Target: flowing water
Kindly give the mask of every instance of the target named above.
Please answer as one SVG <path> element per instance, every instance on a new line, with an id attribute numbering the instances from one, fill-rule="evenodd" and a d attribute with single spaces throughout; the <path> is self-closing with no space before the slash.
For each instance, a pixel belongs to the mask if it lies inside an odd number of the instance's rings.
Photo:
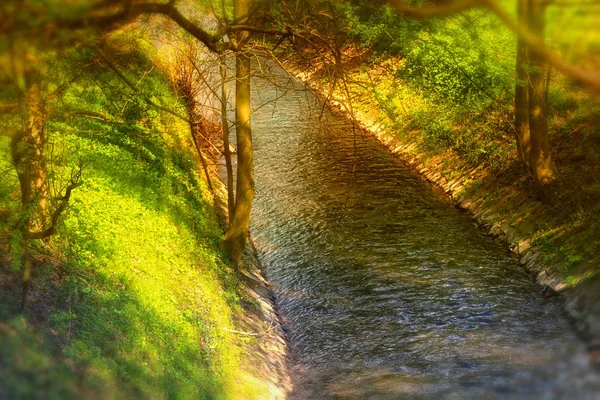
<path id="1" fill-rule="evenodd" d="M 293 360 L 292 375 L 296 387 L 293 399 L 596 398 L 599 386 L 581 344 L 562 315 L 559 299 L 546 297 L 507 250 L 473 227 L 469 218 L 411 169 L 396 159 L 373 138 L 354 130 L 351 124 L 323 107 L 303 86 L 289 82 L 284 72 L 275 70 L 274 82 L 256 78 L 253 96 L 254 106 L 269 102 L 253 114 L 255 157 L 256 198 L 251 228 L 267 278 L 271 281 L 288 334 Z M 283 86 L 290 91 L 282 95 Z"/>

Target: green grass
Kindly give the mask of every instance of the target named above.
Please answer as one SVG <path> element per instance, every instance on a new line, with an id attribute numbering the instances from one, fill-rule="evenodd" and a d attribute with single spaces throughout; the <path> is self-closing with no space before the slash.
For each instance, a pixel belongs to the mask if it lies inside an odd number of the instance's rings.
<path id="1" fill-rule="evenodd" d="M 67 349 L 76 358 L 105 370 L 124 383 L 130 394 L 146 397 L 154 393 L 166 392 L 174 397 L 217 397 L 227 377 L 225 373 L 235 362 L 232 339 L 224 329 L 231 328 L 231 307 L 234 294 L 226 291 L 220 281 L 224 266 L 220 255 L 216 251 L 220 232 L 214 221 L 202 214 L 209 208 L 201 196 L 207 197 L 206 190 L 196 181 L 186 181 L 182 171 L 173 170 L 171 174 L 156 176 L 130 153 L 112 145 L 95 146 L 90 139 L 75 138 L 82 151 L 96 160 L 86 175 L 86 184 L 74 196 L 59 247 L 70 269 L 60 297 L 76 297 L 81 300 L 69 314 L 60 313 L 50 320 L 57 332 L 66 333 L 68 323 L 74 323 L 82 333 Z M 186 184 L 190 186 L 190 192 L 185 191 Z"/>
<path id="2" fill-rule="evenodd" d="M 234 318 L 240 311 L 236 290 L 237 276 L 233 274 L 221 249 L 222 233 L 214 210 L 212 197 L 195 160 L 188 126 L 169 115 L 160 115 L 142 105 L 131 106 L 117 96 L 124 86 L 108 70 L 93 71 L 93 79 L 102 83 L 97 87 L 84 80 L 72 85 L 64 96 L 62 106 L 101 111 L 119 121 L 110 103 L 122 101 L 119 106 L 131 109 L 124 123 L 109 123 L 86 119 L 57 119 L 49 122 L 48 127 L 57 156 L 50 167 L 53 178 L 57 183 L 82 161 L 86 166 L 83 175 L 84 185 L 75 190 L 57 235 L 48 243 L 32 243 L 36 262 L 29 304 L 24 316 L 17 316 L 15 310 L 19 301 L 18 272 L 5 265 L 2 271 L 0 322 L 0 398 L 63 398 L 67 397 L 207 399 L 236 398 L 246 390 L 235 380 L 240 374 L 240 342 L 231 334 Z M 14 173 L 0 183 L 0 211 L 4 211 L 4 233 L 15 213 L 19 193 Z M 178 101 L 159 71 L 147 75 L 140 88 L 166 104 L 177 105 Z M 8 137 L 0 139 L 1 167 L 10 170 L 8 159 Z"/>

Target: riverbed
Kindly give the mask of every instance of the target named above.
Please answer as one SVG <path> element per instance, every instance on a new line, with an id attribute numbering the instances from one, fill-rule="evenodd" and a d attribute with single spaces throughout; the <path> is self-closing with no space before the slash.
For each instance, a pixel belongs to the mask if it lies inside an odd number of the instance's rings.
<path id="1" fill-rule="evenodd" d="M 251 229 L 266 276 L 271 283 L 290 343 L 295 399 L 560 398 L 594 398 L 599 391 L 598 377 L 589 365 L 583 344 L 577 339 L 561 311 L 560 297 L 547 297 L 505 248 L 474 227 L 468 215 L 458 210 L 450 200 L 395 157 L 374 138 L 358 130 L 341 115 L 335 115 L 301 85 L 289 79 L 284 71 L 273 67 L 269 79 L 254 78 L 252 123 L 254 137 L 256 193 Z"/>

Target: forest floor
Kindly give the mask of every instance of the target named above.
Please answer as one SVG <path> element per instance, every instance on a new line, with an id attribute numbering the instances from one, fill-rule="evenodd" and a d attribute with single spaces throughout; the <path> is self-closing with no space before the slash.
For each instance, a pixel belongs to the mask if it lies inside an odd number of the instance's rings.
<path id="1" fill-rule="evenodd" d="M 540 196 L 528 171 L 517 159 L 510 119 L 511 111 L 498 106 L 472 112 L 451 126 L 435 117 L 451 105 L 440 99 L 428 98 L 417 88 L 397 77 L 394 72 L 403 59 L 387 56 L 374 57 L 367 51 L 362 53 L 349 48 L 344 66 L 346 87 L 340 83 L 331 91 L 331 77 L 325 67 L 291 58 L 284 60 L 284 66 L 298 79 L 306 83 L 333 108 L 356 122 L 360 127 L 374 135 L 396 155 L 421 173 L 424 178 L 443 188 L 456 202 L 458 206 L 468 211 L 480 227 L 507 244 L 510 250 L 518 254 L 521 262 L 539 283 L 549 288 L 549 292 L 565 294 L 565 308 L 578 330 L 594 350 L 600 347 L 600 208 L 600 128 L 599 99 L 554 74 L 551 84 L 554 88 L 550 106 L 550 134 L 552 153 L 557 169 L 557 178 L 544 196 Z"/>

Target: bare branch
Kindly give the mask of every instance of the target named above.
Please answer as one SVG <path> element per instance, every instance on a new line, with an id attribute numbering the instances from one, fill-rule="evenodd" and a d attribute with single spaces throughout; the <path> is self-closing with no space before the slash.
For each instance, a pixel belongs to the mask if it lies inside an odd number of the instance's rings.
<path id="1" fill-rule="evenodd" d="M 485 6 L 482 0 L 461 0 L 448 3 L 439 4 L 420 7 L 414 7 L 407 4 L 404 1 L 396 0 L 389 1 L 389 5 L 398 13 L 414 19 L 424 19 L 434 17 L 440 17 L 466 10 L 472 8 Z"/>
<path id="2" fill-rule="evenodd" d="M 0 113 L 9 113 L 14 111 L 18 109 L 20 105 L 18 104 L 0 104 Z"/>
<path id="3" fill-rule="evenodd" d="M 37 31 L 56 32 L 56 27 L 72 29 L 95 28 L 106 30 L 112 30 L 132 21 L 142 15 L 154 14 L 165 15 L 201 42 L 211 51 L 218 52 L 217 44 L 221 39 L 221 35 L 211 35 L 197 24 L 186 18 L 174 5 L 174 0 L 168 3 L 142 3 L 126 1 L 113 1 L 109 0 L 98 3 L 91 13 L 75 19 L 53 19 L 45 28 L 36 28 Z M 7 33 L 24 29 L 34 29 L 30 26 L 24 26 L 13 23 L 9 23 L 0 29 L 0 33 Z M 0 14 L 0 20 L 9 20 L 8 15 Z M 115 6 L 122 6 L 117 11 L 110 13 Z"/>
<path id="4" fill-rule="evenodd" d="M 79 171 L 72 177 L 70 183 L 65 190 L 65 195 L 60 198 L 60 203 L 51 216 L 50 226 L 44 230 L 36 232 L 25 232 L 24 237 L 25 240 L 45 239 L 55 234 L 58 226 L 59 219 L 66 208 L 70 199 L 72 191 L 83 184 L 81 180 L 81 174 L 84 167 L 80 167 Z"/>
<path id="5" fill-rule="evenodd" d="M 262 33 L 272 35 L 278 35 L 289 36 L 294 35 L 294 31 L 293 31 L 292 27 L 288 26 L 285 29 L 269 28 L 259 26 L 249 25 L 243 25 L 231 25 L 226 28 L 226 33 L 244 31 L 254 33 Z"/>
<path id="6" fill-rule="evenodd" d="M 111 70 L 128 86 L 136 93 L 141 94 L 139 89 L 120 71 L 110 59 L 106 56 L 102 50 L 95 46 L 94 49 L 101 57 L 106 63 Z M 144 101 L 153 107 L 159 110 L 164 111 L 190 124 L 195 123 L 184 116 L 175 111 L 171 109 L 157 104 L 147 97 L 143 97 Z"/>

